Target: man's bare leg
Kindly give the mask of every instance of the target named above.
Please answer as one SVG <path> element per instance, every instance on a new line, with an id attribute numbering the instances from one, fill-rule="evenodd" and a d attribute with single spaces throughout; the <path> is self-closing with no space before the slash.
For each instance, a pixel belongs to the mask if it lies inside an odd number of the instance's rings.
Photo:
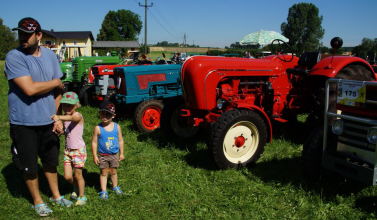
<path id="1" fill-rule="evenodd" d="M 44 171 L 45 175 L 49 185 L 50 191 L 51 189 L 52 197 L 53 199 L 57 199 L 61 197 L 58 186 L 58 180 L 57 175 L 56 168 L 45 168 Z"/>
<path id="2" fill-rule="evenodd" d="M 25 177 L 25 182 L 28 189 L 30 193 L 33 200 L 34 205 L 42 204 L 43 202 L 43 201 L 40 194 L 39 187 L 38 177 L 33 178 L 29 178 Z"/>

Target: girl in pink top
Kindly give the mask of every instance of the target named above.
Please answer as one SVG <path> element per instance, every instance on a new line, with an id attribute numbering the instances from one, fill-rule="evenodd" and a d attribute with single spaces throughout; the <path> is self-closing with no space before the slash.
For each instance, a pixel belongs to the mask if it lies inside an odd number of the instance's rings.
<path id="1" fill-rule="evenodd" d="M 83 139 L 83 135 L 84 121 L 83 116 L 75 110 L 80 106 L 78 97 L 76 93 L 72 92 L 63 93 L 63 97 L 60 102 L 64 111 L 64 115 L 52 115 L 53 120 L 58 121 L 60 120 L 64 122 L 65 139 L 64 164 L 64 178 L 70 183 L 74 185 L 74 190 L 71 195 L 71 199 L 77 199 L 75 205 L 82 205 L 86 204 L 87 200 L 84 194 L 85 182 L 82 174 L 82 170 L 84 166 L 87 156 L 85 143 Z"/>

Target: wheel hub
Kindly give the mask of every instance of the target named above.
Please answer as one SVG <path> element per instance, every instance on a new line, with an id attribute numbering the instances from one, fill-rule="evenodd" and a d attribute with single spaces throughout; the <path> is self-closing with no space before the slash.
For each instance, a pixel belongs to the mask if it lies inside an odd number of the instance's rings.
<path id="1" fill-rule="evenodd" d="M 159 127 L 160 117 L 160 112 L 158 110 L 154 109 L 148 109 L 145 112 L 144 116 L 143 114 L 143 122 L 145 126 L 146 127 L 150 129 L 154 129 Z"/>
<path id="2" fill-rule="evenodd" d="M 229 129 L 225 135 L 223 142 L 223 147 L 224 153 L 226 158 L 233 163 L 242 163 L 249 160 L 253 156 L 257 149 L 259 141 L 259 133 L 255 125 L 248 121 L 241 121 L 236 123 L 231 127 Z"/>
<path id="3" fill-rule="evenodd" d="M 245 138 L 242 136 L 244 134 L 240 134 L 242 135 L 240 136 L 234 138 L 235 140 L 235 146 L 239 148 L 241 147 L 245 144 L 246 138 Z"/>

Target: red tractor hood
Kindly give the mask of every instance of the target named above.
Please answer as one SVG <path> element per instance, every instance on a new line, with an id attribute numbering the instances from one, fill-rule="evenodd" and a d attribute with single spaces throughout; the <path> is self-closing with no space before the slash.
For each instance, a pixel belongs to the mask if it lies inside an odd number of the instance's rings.
<path id="1" fill-rule="evenodd" d="M 228 78 L 237 77 L 237 78 L 254 76 L 257 77 L 267 76 L 265 77 L 278 76 L 282 74 L 286 74 L 286 69 L 295 67 L 299 59 L 295 56 L 291 62 L 284 62 L 274 55 L 259 59 L 222 57 L 202 56 L 195 56 L 188 59 L 183 65 L 181 75 L 182 84 L 185 101 L 189 108 L 201 110 L 211 110 L 216 107 L 216 89 L 220 81 Z M 285 59 L 291 58 L 291 56 L 285 55 Z"/>

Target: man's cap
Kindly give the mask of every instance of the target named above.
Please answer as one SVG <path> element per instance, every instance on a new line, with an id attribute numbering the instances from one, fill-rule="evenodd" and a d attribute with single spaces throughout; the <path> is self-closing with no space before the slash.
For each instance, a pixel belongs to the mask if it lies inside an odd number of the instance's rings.
<path id="1" fill-rule="evenodd" d="M 18 27 L 12 29 L 12 31 L 19 30 L 28 33 L 41 32 L 41 27 L 38 21 L 33 18 L 29 17 L 26 17 L 26 18 L 21 19 L 18 24 Z"/>
<path id="2" fill-rule="evenodd" d="M 100 111 L 104 111 L 108 112 L 112 114 L 115 114 L 116 113 L 115 109 L 115 105 L 111 102 L 107 101 L 105 101 L 101 103 L 100 107 Z"/>
<path id="3" fill-rule="evenodd" d="M 77 94 L 74 92 L 68 92 L 64 93 L 62 98 L 60 102 L 60 103 L 64 103 L 74 105 L 78 103 L 79 103 L 79 99 Z"/>

